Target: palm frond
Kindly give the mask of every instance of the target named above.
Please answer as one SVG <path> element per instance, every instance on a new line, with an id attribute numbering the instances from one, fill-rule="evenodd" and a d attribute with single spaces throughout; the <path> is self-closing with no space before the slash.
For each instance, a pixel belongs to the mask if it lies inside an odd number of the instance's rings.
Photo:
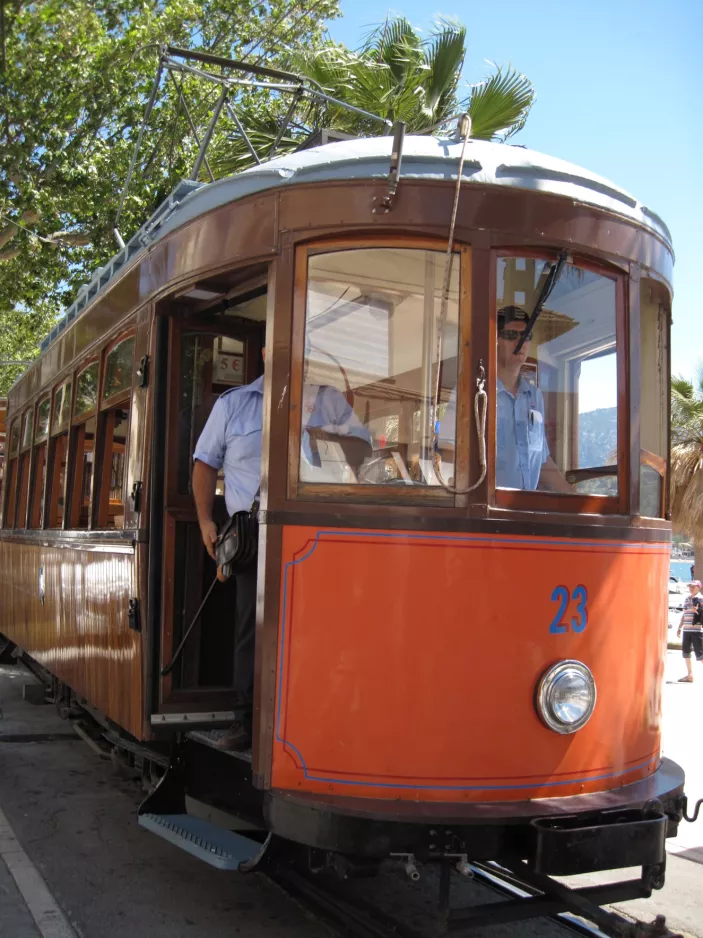
<path id="1" fill-rule="evenodd" d="M 430 42 L 425 51 L 425 62 L 428 70 L 423 85 L 425 92 L 424 110 L 434 122 L 448 115 L 454 101 L 466 50 L 466 26 L 440 19 L 436 26 Z M 439 103 L 442 103 L 445 113 L 440 113 Z"/>
<path id="2" fill-rule="evenodd" d="M 472 137 L 479 139 L 498 139 L 505 140 L 523 126 L 535 99 L 533 84 L 523 75 L 511 67 L 505 70 L 497 66 L 495 74 L 475 88 L 471 95 L 468 108 L 472 121 Z"/>

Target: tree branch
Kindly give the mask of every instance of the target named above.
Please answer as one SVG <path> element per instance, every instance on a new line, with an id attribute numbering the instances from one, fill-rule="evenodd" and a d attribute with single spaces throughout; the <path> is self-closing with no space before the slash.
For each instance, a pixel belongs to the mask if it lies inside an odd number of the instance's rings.
<path id="1" fill-rule="evenodd" d="M 10 241 L 16 236 L 21 226 L 10 221 L 0 232 L 0 250 Z M 40 213 L 34 209 L 29 209 L 21 214 L 18 221 L 23 223 L 32 224 L 36 222 L 40 217 Z"/>

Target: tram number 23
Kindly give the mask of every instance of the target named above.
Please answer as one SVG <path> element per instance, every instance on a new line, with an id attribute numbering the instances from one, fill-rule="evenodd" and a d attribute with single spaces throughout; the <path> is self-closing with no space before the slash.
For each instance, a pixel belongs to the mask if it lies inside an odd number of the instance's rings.
<path id="1" fill-rule="evenodd" d="M 558 604 L 558 608 L 549 628 L 550 634 L 564 634 L 570 630 L 577 633 L 584 632 L 588 622 L 588 614 L 587 605 L 588 595 L 586 587 L 582 585 L 577 585 L 570 594 L 568 589 L 563 586 L 557 586 L 551 596 L 551 601 Z M 569 607 L 570 603 L 574 603 L 576 615 L 571 617 L 570 626 L 561 620 Z"/>

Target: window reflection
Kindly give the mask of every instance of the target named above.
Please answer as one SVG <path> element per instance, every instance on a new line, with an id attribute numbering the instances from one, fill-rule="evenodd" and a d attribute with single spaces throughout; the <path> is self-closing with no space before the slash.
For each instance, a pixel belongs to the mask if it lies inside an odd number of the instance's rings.
<path id="1" fill-rule="evenodd" d="M 508 488 L 617 496 L 617 437 L 618 421 L 615 280 L 576 266 L 565 265 L 537 320 L 530 339 L 517 351 L 528 320 L 553 262 L 521 257 L 500 257 L 497 264 L 496 486 Z"/>
<path id="2" fill-rule="evenodd" d="M 79 375 L 77 381 L 76 396 L 74 410 L 74 416 L 79 417 L 95 408 L 97 401 L 98 362 L 93 362 L 84 369 Z"/>
<path id="3" fill-rule="evenodd" d="M 38 441 L 44 438 L 48 435 L 51 404 L 50 398 L 45 398 L 39 405 L 37 411 L 37 419 L 35 436 L 35 440 Z"/>
<path id="4" fill-rule="evenodd" d="M 640 346 L 641 362 L 640 433 L 641 452 L 640 457 L 640 515 L 650 517 L 661 517 L 664 513 L 664 493 L 668 442 L 668 425 L 667 421 L 669 397 L 667 340 L 667 324 L 669 312 L 669 296 L 663 286 L 648 278 L 643 278 L 640 287 Z"/>
<path id="5" fill-rule="evenodd" d="M 9 452 L 12 454 L 16 453 L 19 445 L 20 427 L 20 423 L 17 418 L 11 425 L 10 436 L 10 441 Z"/>
<path id="6" fill-rule="evenodd" d="M 52 420 L 52 434 L 59 432 L 67 427 L 70 408 L 71 391 L 72 385 L 70 380 L 59 387 L 56 391 L 54 399 L 54 404 Z"/>
<path id="7" fill-rule="evenodd" d="M 49 514 L 48 527 L 55 528 L 62 527 L 64 516 L 64 498 L 66 474 L 66 466 L 68 433 L 64 432 L 52 439 L 51 480 L 51 489 L 49 505 Z"/>
<path id="8" fill-rule="evenodd" d="M 70 526 L 76 528 L 90 528 L 90 505 L 93 480 L 96 418 L 92 417 L 74 428 L 75 465 L 72 494 Z"/>
<path id="9" fill-rule="evenodd" d="M 109 412 L 105 417 L 106 435 L 106 447 L 105 457 L 109 465 L 107 510 L 102 512 L 101 528 L 104 524 L 107 528 L 124 528 L 126 496 L 125 488 L 126 480 L 126 448 L 129 424 L 130 408 L 128 403 Z"/>
<path id="10" fill-rule="evenodd" d="M 308 266 L 302 426 L 300 449 L 300 480 L 304 482 L 415 485 L 439 485 L 432 463 L 434 448 L 433 403 L 438 376 L 440 413 L 449 458 L 443 469 L 447 480 L 453 476 L 454 414 L 448 410 L 456 383 L 458 329 L 459 259 L 453 257 L 447 313 L 440 344 L 439 325 L 445 258 L 441 252 L 412 249 L 375 248 L 347 250 L 309 257 Z"/>
<path id="11" fill-rule="evenodd" d="M 105 377 L 102 398 L 103 402 L 119 393 L 127 391 L 131 388 L 134 356 L 135 336 L 125 339 L 111 349 L 106 358 L 105 367 Z"/>

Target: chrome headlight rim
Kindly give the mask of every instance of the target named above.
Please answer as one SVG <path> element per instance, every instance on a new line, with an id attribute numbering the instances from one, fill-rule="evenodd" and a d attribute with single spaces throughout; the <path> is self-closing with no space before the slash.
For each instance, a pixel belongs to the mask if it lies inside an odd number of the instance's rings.
<path id="1" fill-rule="evenodd" d="M 538 714 L 543 723 L 550 729 L 562 735 L 569 735 L 575 733 L 586 725 L 590 719 L 595 708 L 597 697 L 597 690 L 593 674 L 585 664 L 575 659 L 563 659 L 548 667 L 542 676 L 537 687 L 535 703 Z M 550 695 L 557 681 L 570 671 L 575 672 L 585 680 L 589 688 L 590 694 L 590 704 L 579 719 L 571 723 L 564 722 L 555 715 L 550 702 Z"/>

